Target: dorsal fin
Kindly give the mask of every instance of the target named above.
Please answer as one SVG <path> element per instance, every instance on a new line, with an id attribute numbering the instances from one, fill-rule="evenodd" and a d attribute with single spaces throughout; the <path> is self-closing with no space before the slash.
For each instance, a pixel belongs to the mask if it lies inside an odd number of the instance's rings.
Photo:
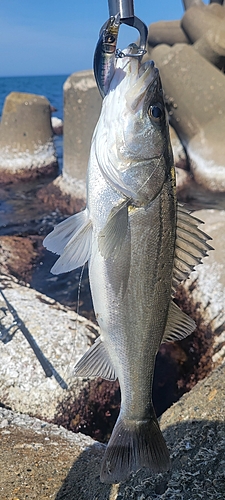
<path id="1" fill-rule="evenodd" d="M 202 263 L 202 258 L 208 255 L 208 251 L 214 249 L 206 241 L 213 239 L 197 227 L 198 225 L 204 223 L 199 219 L 193 216 L 182 206 L 178 204 L 177 213 L 177 219 L 176 240 L 174 264 L 172 287 L 172 295 L 174 295 L 177 287 L 185 278 L 186 280 L 197 264 Z"/>

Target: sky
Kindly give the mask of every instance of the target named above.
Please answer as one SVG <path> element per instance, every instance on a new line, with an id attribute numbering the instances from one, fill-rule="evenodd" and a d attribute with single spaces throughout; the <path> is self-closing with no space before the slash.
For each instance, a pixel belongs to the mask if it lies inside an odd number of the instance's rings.
<path id="1" fill-rule="evenodd" d="M 92 68 L 93 55 L 98 38 L 99 31 L 102 25 L 108 18 L 108 0 L 0 0 L 0 76 L 18 76 L 70 74 L 76 71 Z M 153 21 L 180 19 L 183 13 L 183 5 L 182 0 L 134 0 L 135 15 L 148 25 Z M 118 47 L 123 48 L 129 43 L 136 40 L 138 32 L 132 28 L 121 26 Z"/>

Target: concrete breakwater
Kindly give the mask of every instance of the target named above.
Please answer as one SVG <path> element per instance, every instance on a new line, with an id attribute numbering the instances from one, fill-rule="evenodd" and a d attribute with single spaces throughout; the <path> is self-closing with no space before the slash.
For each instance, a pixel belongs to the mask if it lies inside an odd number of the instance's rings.
<path id="1" fill-rule="evenodd" d="M 20 179 L 26 177 L 32 178 L 43 173 L 48 174 L 56 171 L 57 166 L 57 162 L 53 140 L 53 132 L 51 124 L 51 116 L 50 103 L 45 97 L 36 95 L 19 92 L 12 92 L 7 97 L 5 101 L 0 128 L 0 182 L 5 182 L 10 179 Z"/>

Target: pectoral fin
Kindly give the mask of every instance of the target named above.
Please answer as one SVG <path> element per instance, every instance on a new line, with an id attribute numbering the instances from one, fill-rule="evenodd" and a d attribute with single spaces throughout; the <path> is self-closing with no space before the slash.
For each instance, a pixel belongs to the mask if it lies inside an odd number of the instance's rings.
<path id="1" fill-rule="evenodd" d="M 100 337 L 99 337 L 86 353 L 84 355 L 75 367 L 74 374 L 79 377 L 101 377 L 107 380 L 116 380 L 116 376 L 115 371 L 104 345 Z"/>
<path id="2" fill-rule="evenodd" d="M 177 340 L 181 340 L 191 334 L 196 328 L 196 324 L 194 320 L 187 315 L 182 311 L 180 309 L 172 300 L 171 302 L 168 315 L 167 322 L 163 338 L 161 343 L 168 342 L 172 342 Z"/>
<path id="3" fill-rule="evenodd" d="M 110 256 L 115 258 L 119 253 L 121 249 L 127 234 L 128 226 L 128 210 L 127 203 L 128 202 L 124 201 L 112 209 L 110 213 L 107 221 L 105 226 L 99 234 L 98 239 L 98 243 L 100 252 L 102 256 L 107 260 Z"/>
<path id="4" fill-rule="evenodd" d="M 208 255 L 208 251 L 214 249 L 206 241 L 212 239 L 200 229 L 198 228 L 198 224 L 204 223 L 190 214 L 185 208 L 178 204 L 177 217 L 177 229 L 173 276 L 172 289 L 173 295 L 175 292 L 177 287 L 183 280 L 187 279 L 190 274 L 195 267 L 197 265 L 202 262 L 202 258 Z"/>
<path id="5" fill-rule="evenodd" d="M 64 221 L 54 228 L 53 232 L 48 235 L 44 240 L 43 245 L 49 250 L 61 256 L 50 271 L 54 274 L 59 274 L 65 272 L 67 272 L 82 266 L 89 260 L 91 250 L 92 234 L 92 224 L 89 218 L 88 208 L 82 212 L 78 213 Z"/>

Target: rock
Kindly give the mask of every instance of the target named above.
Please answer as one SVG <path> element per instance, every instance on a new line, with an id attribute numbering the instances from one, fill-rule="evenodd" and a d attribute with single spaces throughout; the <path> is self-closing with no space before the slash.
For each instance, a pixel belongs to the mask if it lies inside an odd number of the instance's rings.
<path id="1" fill-rule="evenodd" d="M 148 44 L 151 48 L 161 43 L 170 45 L 174 45 L 176 43 L 189 43 L 189 40 L 182 29 L 180 25 L 179 19 L 174 21 L 161 21 L 150 24 L 148 31 Z"/>
<path id="2" fill-rule="evenodd" d="M 225 17 L 225 12 L 223 8 L 225 4 L 222 5 L 222 1 L 224 0 L 219 1 L 221 2 L 215 3 L 216 2 L 210 3 L 207 7 L 208 11 L 214 13 L 212 14 L 216 15 L 221 18 Z"/>
<path id="3" fill-rule="evenodd" d="M 47 186 L 42 187 L 37 193 L 37 198 L 50 208 L 50 210 L 58 209 L 64 214 L 72 215 L 77 212 L 84 208 L 86 203 L 86 184 L 84 180 L 75 180 L 65 173 L 62 175 L 57 177 L 54 181 L 50 182 Z"/>
<path id="4" fill-rule="evenodd" d="M 30 178 L 39 176 L 41 174 L 49 174 L 56 171 L 57 163 L 53 141 L 52 137 L 53 133 L 51 125 L 51 116 L 50 103 L 45 97 L 37 95 L 17 92 L 12 92 L 6 98 L 3 110 L 0 132 L 0 182 L 5 182 L 10 179 L 14 180 L 17 178 Z"/>
<path id="5" fill-rule="evenodd" d="M 176 132 L 172 126 L 169 127 L 169 128 L 171 144 L 172 145 L 174 160 L 175 166 L 185 170 L 188 168 L 187 161 L 187 157 L 183 146 Z"/>
<path id="6" fill-rule="evenodd" d="M 212 9 L 208 9 L 206 5 L 204 8 L 195 5 L 188 9 L 185 13 L 181 21 L 181 26 L 189 40 L 193 43 L 203 36 L 204 36 L 207 31 L 211 29 L 219 29 L 221 22 L 218 16 L 214 14 Z"/>
<path id="7" fill-rule="evenodd" d="M 170 450 L 172 462 L 172 470 L 167 473 L 154 475 L 144 468 L 124 483 L 116 485 L 107 485 L 100 483 L 100 468 L 105 446 L 79 434 L 74 434 L 51 424 L 0 408 L 1 456 L 5 458 L 1 462 L 1 490 L 4 500 L 10 500 L 13 494 L 18 498 L 25 498 L 29 493 L 29 499 L 45 500 L 51 497 L 57 500 L 78 500 L 146 500 L 160 496 L 161 500 L 181 499 L 187 500 L 200 498 L 210 500 L 224 500 L 225 430 L 224 424 L 225 412 L 225 363 L 202 381 L 163 414 L 160 425 Z"/>
<path id="8" fill-rule="evenodd" d="M 60 119 L 56 117 L 52 117 L 51 120 L 52 128 L 55 135 L 62 135 L 63 133 L 63 121 Z"/>
<path id="9" fill-rule="evenodd" d="M 19 236 L 0 236 L 0 265 L 1 273 L 8 274 L 6 275 L 12 274 L 18 278 L 18 279 L 26 281 L 30 279 L 32 272 L 33 265 L 34 265 L 39 257 L 39 249 L 42 244 L 42 238 L 38 236 L 23 237 Z"/>
<path id="10" fill-rule="evenodd" d="M 198 6 L 203 7 L 204 5 L 203 1 L 201 0 L 183 0 L 183 2 L 185 10 L 186 10 L 193 6 Z"/>
<path id="11" fill-rule="evenodd" d="M 74 392 L 79 390 L 79 379 L 74 380 L 72 373 L 75 364 L 93 342 L 98 332 L 98 328 L 92 323 L 68 308 L 62 306 L 44 295 L 39 293 L 27 286 L 21 285 L 14 278 L 1 275 L 1 288 L 17 318 L 17 324 L 8 329 L 13 324 L 14 316 L 9 310 L 0 292 L 1 335 L 0 350 L 1 363 L 0 368 L 0 401 L 14 410 L 49 419 L 53 418 L 59 401 L 68 396 L 68 391 L 61 387 L 68 385 Z M 44 361 L 46 370 L 44 370 L 28 343 L 39 346 L 38 351 Z"/>
<path id="12" fill-rule="evenodd" d="M 190 167 L 194 177 L 195 181 L 206 189 L 212 192 L 225 192 L 225 146 L 224 142 L 225 116 L 221 112 L 221 116 L 218 116 L 213 120 L 205 125 L 206 126 L 190 140 L 187 146 L 187 152 L 190 160 Z"/>
<path id="13" fill-rule="evenodd" d="M 225 256 L 225 210 L 201 210 L 194 213 L 194 215 L 205 223 L 203 230 L 213 238 L 211 244 L 215 251 L 209 251 L 209 256 L 203 259 L 205 264 L 197 266 L 196 270 L 191 275 L 189 279 L 184 282 L 184 287 L 187 292 L 192 298 L 200 315 L 204 321 L 207 328 L 208 324 L 213 334 L 212 357 L 213 363 L 219 364 L 225 361 L 225 314 L 224 310 L 225 296 L 225 270 L 224 266 Z"/>
<path id="14" fill-rule="evenodd" d="M 225 144 L 222 137 L 225 129 L 225 117 L 224 113 L 225 101 L 225 79 L 223 74 L 215 67 L 198 54 L 191 46 L 184 44 L 177 44 L 171 48 L 166 45 L 159 45 L 152 50 L 152 57 L 159 68 L 165 93 L 165 97 L 169 108 L 170 121 L 186 150 L 192 172 L 197 182 L 212 191 L 224 192 L 225 186 Z"/>
<path id="15" fill-rule="evenodd" d="M 102 100 L 96 85 L 93 72 L 90 70 L 74 73 L 68 78 L 64 84 L 64 147 L 63 170 L 63 175 L 70 183 L 70 179 L 74 179 L 74 186 L 76 186 L 75 182 L 78 182 L 78 191 L 82 183 L 83 187 L 83 191 L 85 191 L 85 184 L 86 172 L 89 158 L 91 141 L 94 129 L 98 119 L 101 107 Z"/>
<path id="16" fill-rule="evenodd" d="M 205 35 L 200 38 L 193 44 L 193 48 L 203 57 L 216 66 L 221 69 L 224 67 L 225 61 L 225 23 L 223 27 L 215 28 L 207 31 Z M 225 12 L 223 8 L 223 12 Z"/>
<path id="17" fill-rule="evenodd" d="M 192 183 L 192 177 L 190 173 L 190 172 L 178 167 L 175 167 L 176 175 L 176 190 L 178 197 L 184 192 L 188 192 L 190 187 Z"/>

